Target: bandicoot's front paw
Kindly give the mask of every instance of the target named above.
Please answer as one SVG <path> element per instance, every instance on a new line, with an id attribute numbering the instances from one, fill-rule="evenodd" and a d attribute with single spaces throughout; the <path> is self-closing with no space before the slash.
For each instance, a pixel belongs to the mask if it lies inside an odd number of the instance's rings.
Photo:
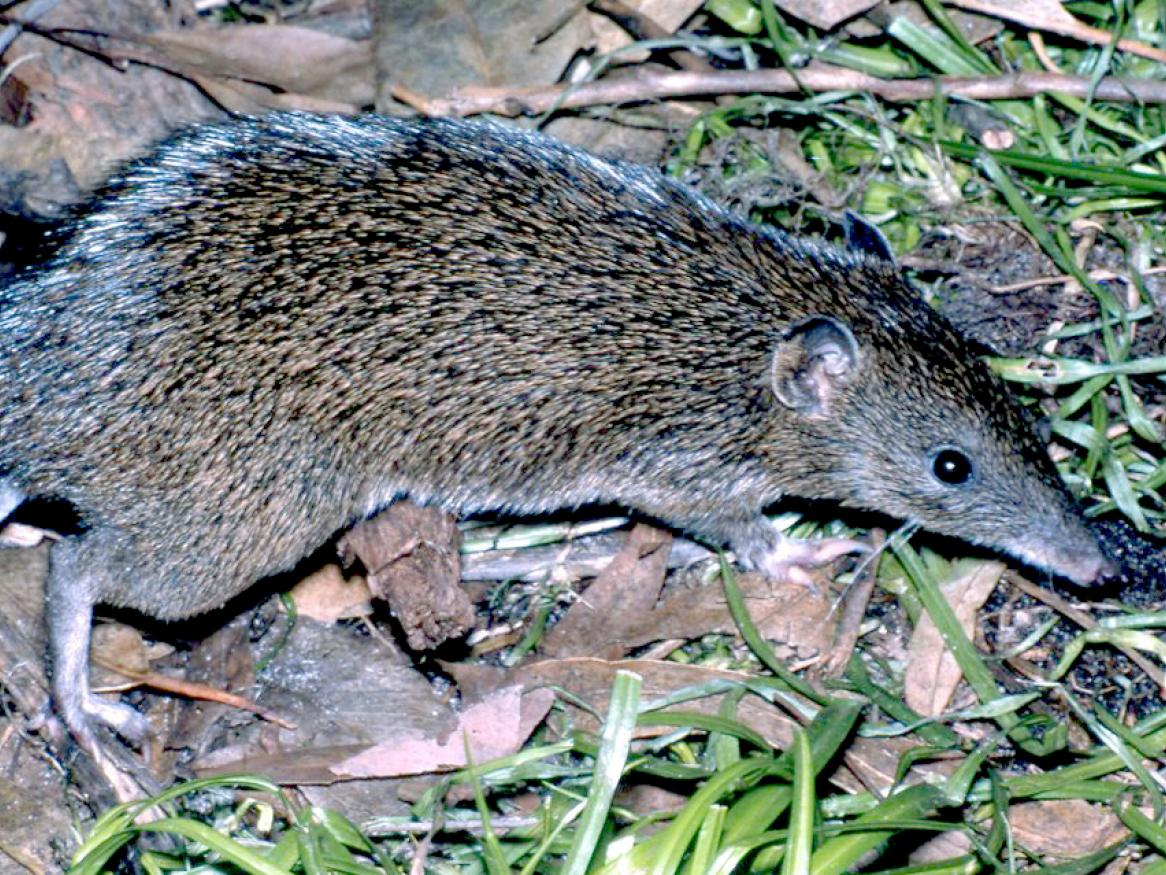
<path id="1" fill-rule="evenodd" d="M 776 538 L 767 544 L 742 551 L 737 557 L 747 567 L 759 571 L 774 582 L 791 583 L 812 587 L 813 583 L 808 570 L 827 564 L 848 553 L 868 552 L 869 546 L 857 540 L 845 538 L 795 539 L 775 532 Z"/>

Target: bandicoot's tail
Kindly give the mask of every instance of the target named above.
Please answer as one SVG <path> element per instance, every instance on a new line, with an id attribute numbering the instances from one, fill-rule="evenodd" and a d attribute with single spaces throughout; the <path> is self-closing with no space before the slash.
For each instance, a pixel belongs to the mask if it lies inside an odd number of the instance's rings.
<path id="1" fill-rule="evenodd" d="M 0 523 L 12 516 L 12 512 L 24 502 L 24 492 L 16 484 L 4 477 L 0 477 Z"/>
<path id="2" fill-rule="evenodd" d="M 23 547 L 36 546 L 45 536 L 45 532 L 35 527 L 19 524 L 7 524 L 8 520 L 16 509 L 24 502 L 27 496 L 25 492 L 9 480 L 0 476 L 0 548 Z"/>
<path id="3" fill-rule="evenodd" d="M 0 477 L 0 523 L 8 519 L 18 506 L 23 503 L 26 497 L 25 493 L 8 479 Z"/>

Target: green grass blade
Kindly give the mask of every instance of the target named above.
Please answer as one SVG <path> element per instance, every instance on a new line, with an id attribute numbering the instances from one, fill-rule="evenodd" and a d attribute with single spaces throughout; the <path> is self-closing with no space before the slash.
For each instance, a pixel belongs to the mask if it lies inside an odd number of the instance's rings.
<path id="1" fill-rule="evenodd" d="M 642 679 L 634 673 L 621 670 L 616 672 L 607 717 L 603 727 L 598 755 L 585 806 L 580 818 L 573 842 L 562 870 L 563 875 L 583 875 L 588 869 L 608 819 L 612 801 L 625 767 L 639 711 L 639 701 Z"/>
<path id="2" fill-rule="evenodd" d="M 934 813 L 944 802 L 945 797 L 941 788 L 924 785 L 916 785 L 900 791 L 857 819 L 855 825 L 868 829 L 836 836 L 828 840 L 813 854 L 810 875 L 845 875 L 869 853 L 880 847 L 899 830 L 893 823 L 902 819 L 923 817 Z"/>
<path id="3" fill-rule="evenodd" d="M 819 705 L 829 703 L 829 697 L 816 690 L 785 666 L 759 632 L 749 616 L 742 594 L 736 583 L 736 578 L 723 553 L 719 557 L 721 574 L 727 603 L 731 614 L 742 636 L 753 653 L 771 671 L 794 691 Z"/>
<path id="4" fill-rule="evenodd" d="M 791 807 L 788 845 L 782 863 L 782 875 L 809 875 L 816 817 L 816 805 L 815 782 L 817 775 L 809 738 L 804 731 L 797 731 L 792 748 L 794 765 L 793 797 Z"/>

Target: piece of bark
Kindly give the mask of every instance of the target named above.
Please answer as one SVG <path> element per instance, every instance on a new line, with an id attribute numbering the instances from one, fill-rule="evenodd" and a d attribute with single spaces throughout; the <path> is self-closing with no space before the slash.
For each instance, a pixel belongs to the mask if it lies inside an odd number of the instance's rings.
<path id="1" fill-rule="evenodd" d="M 409 648 L 418 651 L 432 649 L 448 640 L 462 637 L 474 624 L 473 606 L 460 584 L 460 534 L 453 518 L 442 511 L 403 501 L 394 504 L 375 517 L 354 527 L 342 540 L 342 551 L 347 559 L 358 558 L 368 570 L 367 579 L 372 596 L 385 599 L 401 625 Z"/>

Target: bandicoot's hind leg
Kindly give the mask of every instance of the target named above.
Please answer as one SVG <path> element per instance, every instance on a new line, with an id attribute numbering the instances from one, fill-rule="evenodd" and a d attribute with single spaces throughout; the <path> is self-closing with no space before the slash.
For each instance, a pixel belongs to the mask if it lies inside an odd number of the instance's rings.
<path id="1" fill-rule="evenodd" d="M 67 727 L 84 749 L 96 758 L 102 757 L 96 733 L 97 724 L 107 726 L 135 745 L 144 738 L 148 728 L 146 718 L 130 706 L 106 701 L 92 694 L 89 687 L 89 650 L 93 610 L 111 566 L 111 555 L 117 539 L 104 537 L 100 531 L 90 531 L 80 536 L 67 538 L 54 545 L 51 553 L 49 577 L 46 587 L 46 612 L 51 662 L 53 694 L 56 706 Z"/>

